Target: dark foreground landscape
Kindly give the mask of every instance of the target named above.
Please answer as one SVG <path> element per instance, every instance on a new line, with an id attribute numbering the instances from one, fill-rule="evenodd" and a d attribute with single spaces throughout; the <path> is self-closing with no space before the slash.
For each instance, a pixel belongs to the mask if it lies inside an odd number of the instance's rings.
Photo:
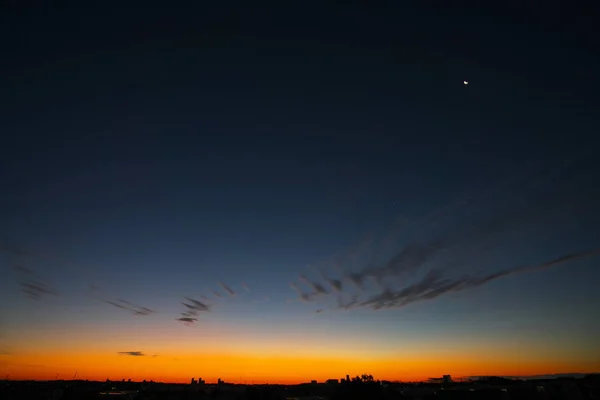
<path id="1" fill-rule="evenodd" d="M 235 400 L 250 399 L 299 399 L 306 400 L 328 399 L 332 400 L 343 399 L 492 399 L 513 400 L 517 399 L 574 400 L 600 399 L 600 373 L 577 378 L 566 378 L 519 380 L 493 377 L 476 379 L 465 382 L 453 382 L 447 379 L 440 382 L 412 383 L 377 381 L 365 375 L 348 380 L 333 380 L 323 383 L 314 382 L 296 385 L 241 385 L 222 382 L 212 384 L 194 381 L 190 384 L 175 384 L 148 382 L 101 382 L 77 380 L 73 381 L 12 381 L 6 380 L 0 383 L 0 399 L 6 400 L 21 399 L 46 399 L 50 400 L 73 399 L 174 399 L 230 399 Z"/>

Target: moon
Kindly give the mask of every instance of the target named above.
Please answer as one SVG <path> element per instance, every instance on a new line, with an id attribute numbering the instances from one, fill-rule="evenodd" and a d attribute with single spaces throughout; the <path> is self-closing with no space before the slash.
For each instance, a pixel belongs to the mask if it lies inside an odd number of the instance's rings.
<path id="1" fill-rule="evenodd" d="M 463 81 L 464 85 L 468 85 L 468 81 L 464 80 L 466 81 Z"/>

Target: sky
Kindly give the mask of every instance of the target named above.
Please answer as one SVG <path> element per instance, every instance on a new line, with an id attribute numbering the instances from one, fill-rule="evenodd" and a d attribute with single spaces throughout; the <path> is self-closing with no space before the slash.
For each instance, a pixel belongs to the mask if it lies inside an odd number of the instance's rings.
<path id="1" fill-rule="evenodd" d="M 0 376 L 16 379 L 123 379 L 186 382 L 196 376 L 211 381 L 294 383 L 368 373 L 379 379 L 419 380 L 434 376 L 527 375 L 600 371 L 599 262 L 600 237 L 598 136 L 598 55 L 593 49 L 592 12 L 546 4 L 544 9 L 490 5 L 466 9 L 421 2 L 327 5 L 318 2 L 286 2 L 263 8 L 234 3 L 175 8 L 149 2 L 143 9 L 75 4 L 36 7 L 13 1 L 0 11 L 1 60 L 0 177 Z"/>

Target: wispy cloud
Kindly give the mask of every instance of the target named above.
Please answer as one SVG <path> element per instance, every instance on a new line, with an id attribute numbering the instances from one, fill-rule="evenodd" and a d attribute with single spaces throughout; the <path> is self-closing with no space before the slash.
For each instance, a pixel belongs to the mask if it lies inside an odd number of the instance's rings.
<path id="1" fill-rule="evenodd" d="M 124 305 L 117 302 L 107 300 L 106 303 L 118 308 L 128 310 L 129 308 Z"/>
<path id="2" fill-rule="evenodd" d="M 109 300 L 105 300 L 104 302 L 117 308 L 129 311 L 130 312 L 135 315 L 142 316 L 146 316 L 155 313 L 155 311 L 149 308 L 142 306 L 140 306 L 126 300 L 118 299 L 114 301 Z"/>
<path id="3" fill-rule="evenodd" d="M 329 293 L 322 284 L 319 283 L 311 280 L 304 275 L 300 275 L 300 280 L 306 284 L 308 285 L 312 292 L 316 295 L 325 295 L 329 294 Z"/>
<path id="4" fill-rule="evenodd" d="M 502 270 L 491 274 L 455 279 L 445 278 L 440 270 L 432 270 L 419 281 L 413 284 L 398 290 L 387 289 L 362 301 L 355 301 L 339 305 L 340 308 L 356 308 L 369 307 L 376 310 L 394 308 L 400 308 L 416 302 L 434 299 L 448 293 L 462 291 L 484 285 L 494 280 L 516 274 L 532 271 L 545 269 L 579 259 L 600 255 L 600 249 L 570 254 L 539 264 L 530 266 L 521 266 Z"/>
<path id="5" fill-rule="evenodd" d="M 300 301 L 308 303 L 308 302 L 312 302 L 315 298 L 317 294 L 317 293 L 313 292 L 309 293 L 305 292 L 302 291 L 296 283 L 291 283 L 290 286 L 297 294 Z"/>
<path id="6" fill-rule="evenodd" d="M 202 313 L 207 313 L 211 311 L 211 306 L 208 304 L 198 300 L 189 297 L 185 297 L 181 304 L 185 307 L 185 311 L 180 314 L 181 316 L 178 318 L 176 320 L 190 326 L 194 325 L 198 320 L 198 316 Z"/>
<path id="7" fill-rule="evenodd" d="M 197 317 L 199 315 L 198 311 L 194 310 L 191 310 L 183 312 L 180 314 L 184 317 Z"/>
<path id="8" fill-rule="evenodd" d="M 342 292 L 343 286 L 342 281 L 338 279 L 327 278 L 326 280 L 328 284 L 332 287 L 332 289 L 339 293 Z"/>
<path id="9" fill-rule="evenodd" d="M 180 303 L 182 304 L 189 310 L 197 312 L 210 312 L 210 306 L 200 301 L 196 300 L 192 298 L 186 297 L 185 300 L 188 303 L 184 302 Z"/>
<path id="10" fill-rule="evenodd" d="M 48 295 L 57 296 L 58 294 L 53 288 L 46 284 L 42 282 L 34 280 L 27 280 L 19 283 L 22 292 L 30 298 L 35 300 L 39 300 L 43 297 Z"/>
<path id="11" fill-rule="evenodd" d="M 57 296 L 58 292 L 48 284 L 42 281 L 32 269 L 22 264 L 17 262 L 10 265 L 19 275 L 18 282 L 21 292 L 25 294 L 28 297 L 35 300 L 39 300 L 46 296 Z M 14 253 L 20 254 L 26 252 L 10 248 L 11 254 Z M 5 251 L 8 249 L 5 245 Z"/>
<path id="12" fill-rule="evenodd" d="M 136 315 L 145 316 L 154 313 L 155 311 L 145 307 L 141 307 L 133 309 L 133 313 Z"/>
<path id="13" fill-rule="evenodd" d="M 126 351 L 124 352 L 118 352 L 119 355 L 130 356 L 138 357 L 145 356 L 145 355 L 143 352 L 139 351 Z"/>
<path id="14" fill-rule="evenodd" d="M 222 282 L 219 282 L 219 284 L 230 296 L 234 296 L 236 293 L 228 286 Z"/>
<path id="15" fill-rule="evenodd" d="M 583 208 L 592 203 L 589 199 L 582 202 L 580 194 L 573 189 L 571 183 L 567 186 L 554 185 L 543 190 L 533 190 L 531 175 L 523 173 L 461 198 L 421 216 L 398 225 L 392 234 L 377 240 L 370 238 L 351 248 L 345 255 L 333 258 L 334 272 L 324 273 L 321 269 L 319 281 L 301 275 L 299 281 L 290 285 L 301 301 L 306 302 L 337 300 L 337 309 L 368 308 L 374 309 L 399 308 L 415 302 L 438 298 L 448 293 L 467 290 L 510 275 L 547 268 L 597 254 L 596 251 L 574 253 L 534 266 L 508 268 L 496 272 L 468 273 L 467 269 L 485 264 L 485 257 L 489 252 L 507 245 L 538 224 L 556 228 L 557 235 L 563 216 L 566 220 L 567 211 Z M 546 240 L 545 236 L 534 240 Z M 490 202 L 484 205 L 483 200 Z"/>
<path id="16" fill-rule="evenodd" d="M 185 325 L 189 326 L 193 326 L 198 320 L 198 318 L 188 317 L 181 317 L 176 319 L 177 321 L 181 322 Z"/>

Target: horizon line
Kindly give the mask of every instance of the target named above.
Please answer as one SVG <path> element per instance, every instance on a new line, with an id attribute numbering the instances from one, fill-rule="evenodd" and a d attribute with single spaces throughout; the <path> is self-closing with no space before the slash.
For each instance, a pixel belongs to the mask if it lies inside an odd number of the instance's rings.
<path id="1" fill-rule="evenodd" d="M 458 376 L 454 377 L 450 374 L 453 383 L 469 383 L 464 381 L 466 379 L 472 380 L 486 378 L 500 378 L 512 380 L 528 380 L 544 379 L 540 377 L 547 377 L 547 379 L 557 379 L 563 377 L 571 377 L 575 375 L 582 377 L 589 376 L 600 375 L 600 371 L 596 372 L 572 372 L 543 374 L 521 375 L 480 375 Z M 115 383 L 144 383 L 164 384 L 191 385 L 190 380 L 196 377 L 191 377 L 185 381 L 177 381 L 133 380 L 125 380 L 128 378 L 100 380 L 80 378 L 82 379 L 11 379 L 8 377 L 0 380 L 5 382 L 83 382 L 104 383 L 108 382 Z M 257 385 L 293 386 L 307 384 L 314 384 L 311 380 L 294 383 L 260 382 L 254 383 L 256 379 L 247 379 L 246 382 L 221 380 L 221 384 L 240 385 L 248 386 Z M 434 379 L 440 379 L 443 377 L 430 377 L 422 379 L 405 380 L 399 379 L 375 379 L 375 382 L 381 382 L 404 383 L 408 384 L 415 383 L 431 383 L 427 380 Z M 209 385 L 219 385 L 218 381 L 210 382 L 205 381 L 204 384 Z M 317 380 L 315 384 L 327 384 L 327 380 Z M 345 378 L 337 378 L 339 384 L 343 383 Z M 360 375 L 350 376 L 350 379 Z M 252 381 L 252 383 L 247 383 L 247 381 Z"/>

